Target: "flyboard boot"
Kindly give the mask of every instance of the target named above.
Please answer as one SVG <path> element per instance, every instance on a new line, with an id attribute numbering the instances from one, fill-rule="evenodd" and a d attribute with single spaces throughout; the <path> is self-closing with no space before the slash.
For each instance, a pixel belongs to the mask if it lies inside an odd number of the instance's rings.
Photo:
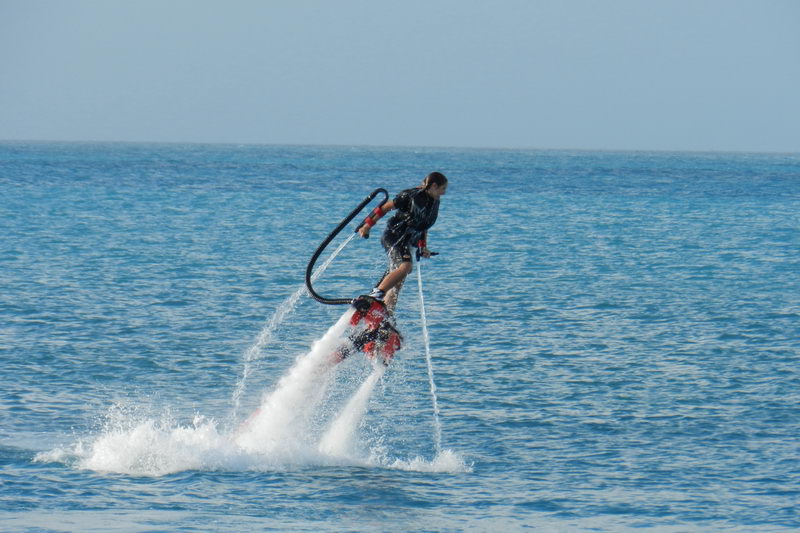
<path id="1" fill-rule="evenodd" d="M 367 295 L 362 295 L 353 300 L 351 304 L 354 309 L 350 322 L 352 330 L 348 337 L 348 342 L 337 351 L 336 356 L 337 360 L 341 361 L 356 351 L 362 351 L 370 359 L 378 358 L 386 367 L 393 358 L 395 352 L 401 349 L 402 336 L 397 329 L 392 315 L 388 310 L 383 302 Z"/>

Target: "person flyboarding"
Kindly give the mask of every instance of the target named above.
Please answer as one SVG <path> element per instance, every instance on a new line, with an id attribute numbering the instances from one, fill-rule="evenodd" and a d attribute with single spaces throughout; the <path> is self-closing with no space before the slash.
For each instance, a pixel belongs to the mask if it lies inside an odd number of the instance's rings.
<path id="1" fill-rule="evenodd" d="M 411 247 L 416 247 L 417 259 L 423 257 L 428 258 L 436 253 L 429 250 L 427 246 L 427 233 L 437 220 L 441 196 L 446 194 L 448 180 L 441 172 L 432 172 L 426 176 L 421 186 L 402 191 L 394 198 L 375 208 L 358 229 L 359 234 L 365 238 L 369 237 L 370 230 L 381 217 L 397 208 L 397 213 L 390 218 L 382 236 L 381 242 L 389 258 L 389 269 L 368 296 L 384 303 L 389 313 L 394 311 L 399 293 L 406 278 L 413 268 L 412 263 Z"/>
<path id="2" fill-rule="evenodd" d="M 336 361 L 344 360 L 353 351 L 362 351 L 370 357 L 379 355 L 386 366 L 401 346 L 402 337 L 395 325 L 393 313 L 401 286 L 412 269 L 411 247 L 416 248 L 416 259 L 438 255 L 427 248 L 427 232 L 437 221 L 440 199 L 447 191 L 447 178 L 439 172 L 431 172 L 419 187 L 404 190 L 391 200 L 386 189 L 377 188 L 355 208 L 327 237 L 316 250 L 306 268 L 306 286 L 311 296 L 321 303 L 330 305 L 349 304 L 354 310 L 350 320 L 351 329 L 347 341 L 333 354 Z M 368 239 L 370 230 L 381 217 L 393 210 L 398 210 L 389 220 L 381 240 L 389 259 L 389 268 L 369 294 L 364 294 L 353 299 L 323 297 L 312 286 L 314 265 L 322 252 L 348 223 L 371 201 L 380 193 L 385 198 L 355 230 L 363 237 Z"/>

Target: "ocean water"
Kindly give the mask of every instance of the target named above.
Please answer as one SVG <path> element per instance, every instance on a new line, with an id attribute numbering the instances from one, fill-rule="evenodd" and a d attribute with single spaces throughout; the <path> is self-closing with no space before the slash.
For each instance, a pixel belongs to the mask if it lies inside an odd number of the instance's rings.
<path id="1" fill-rule="evenodd" d="M 797 531 L 800 527 L 800 155 L 184 145 L 4 143 L 0 145 L 0 528 L 4 531 Z M 318 304 L 302 288 L 306 263 L 321 240 L 370 190 L 383 186 L 393 193 L 416 184 L 432 169 L 448 174 L 450 186 L 428 244 L 441 255 L 422 262 L 403 288 L 396 315 L 405 345 L 386 370 L 357 354 L 336 365 L 329 358 L 346 324 L 346 308 Z M 370 288 L 385 266 L 378 238 L 345 240 L 351 227 L 328 250 L 341 249 L 317 275 L 316 290 L 332 297 L 352 297 Z"/>

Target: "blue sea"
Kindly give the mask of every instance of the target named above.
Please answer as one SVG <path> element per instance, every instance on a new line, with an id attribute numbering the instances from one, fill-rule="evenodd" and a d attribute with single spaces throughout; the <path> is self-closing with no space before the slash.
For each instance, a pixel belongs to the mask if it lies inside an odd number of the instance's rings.
<path id="1" fill-rule="evenodd" d="M 4 142 L 0 146 L 0 529 L 4 531 L 735 531 L 800 531 L 800 154 L 673 153 L 339 147 Z M 435 169 L 451 180 L 428 244 L 440 255 L 421 261 L 406 281 L 395 315 L 404 345 L 386 369 L 358 353 L 337 364 L 328 362 L 349 311 L 315 302 L 304 290 L 306 264 L 321 241 L 371 190 L 382 186 L 393 194 L 418 184 Z M 387 266 L 379 240 L 382 220 L 370 239 L 352 238 L 355 221 L 325 250 L 315 275 L 315 289 L 329 297 L 350 298 L 369 290 Z"/>

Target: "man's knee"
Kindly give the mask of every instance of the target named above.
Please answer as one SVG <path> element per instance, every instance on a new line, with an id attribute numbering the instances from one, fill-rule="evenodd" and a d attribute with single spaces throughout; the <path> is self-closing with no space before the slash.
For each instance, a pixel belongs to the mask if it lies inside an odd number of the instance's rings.
<path id="1" fill-rule="evenodd" d="M 411 261 L 403 261 L 399 267 L 400 270 L 406 275 L 410 274 L 412 272 L 413 268 Z"/>

